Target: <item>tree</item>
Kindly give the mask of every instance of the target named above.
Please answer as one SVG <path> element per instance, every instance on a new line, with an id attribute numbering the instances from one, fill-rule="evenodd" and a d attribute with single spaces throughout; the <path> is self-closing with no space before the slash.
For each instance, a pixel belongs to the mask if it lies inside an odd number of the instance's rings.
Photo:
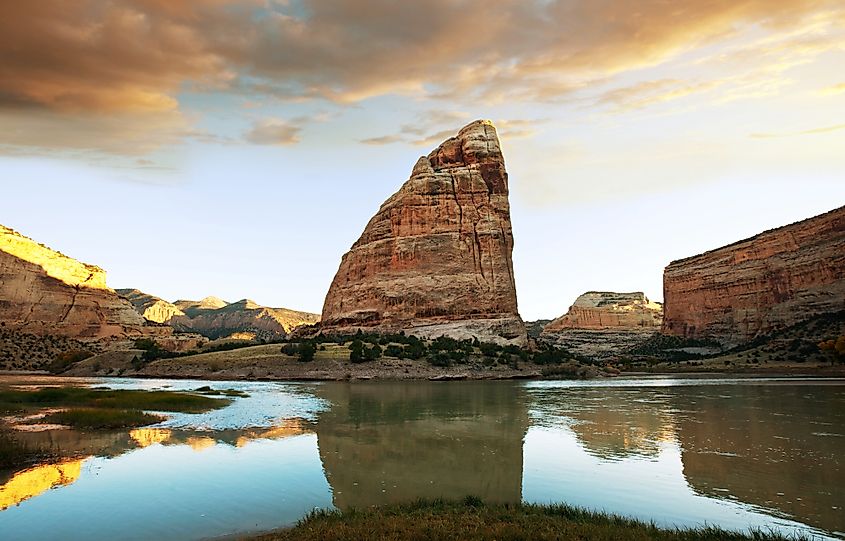
<path id="1" fill-rule="evenodd" d="M 382 356 L 382 349 L 379 344 L 375 344 L 367 350 L 365 356 L 367 360 L 376 360 Z"/>
<path id="2" fill-rule="evenodd" d="M 364 352 L 364 346 L 362 340 L 356 339 L 350 344 L 349 349 L 351 350 L 350 357 L 350 361 L 353 363 L 360 363 L 366 360 Z"/>
<path id="3" fill-rule="evenodd" d="M 316 347 L 313 342 L 309 341 L 304 341 L 299 344 L 298 348 L 299 360 L 301 362 L 309 362 L 313 360 L 316 351 Z"/>

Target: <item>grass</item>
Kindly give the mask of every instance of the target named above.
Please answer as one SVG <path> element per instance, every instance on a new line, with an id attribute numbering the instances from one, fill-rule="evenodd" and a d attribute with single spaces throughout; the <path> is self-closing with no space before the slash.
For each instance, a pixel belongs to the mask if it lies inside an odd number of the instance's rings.
<path id="1" fill-rule="evenodd" d="M 440 500 L 426 501 L 360 510 L 337 511 L 317 510 L 298 523 L 295 527 L 249 538 L 258 541 L 304 540 L 339 541 L 348 539 L 397 541 L 430 540 L 555 540 L 570 539 L 598 541 L 634 541 L 657 540 L 702 541 L 774 541 L 801 539 L 759 530 L 735 532 L 713 527 L 686 529 L 663 529 L 651 524 L 619 516 L 562 505 L 500 504 L 487 506 L 478 498 L 468 497 L 458 503 Z"/>
<path id="2" fill-rule="evenodd" d="M 51 413 L 44 417 L 40 422 L 70 426 L 74 428 L 91 429 L 104 429 L 133 428 L 161 422 L 164 417 L 137 410 L 83 408 Z"/>
<path id="3" fill-rule="evenodd" d="M 173 412 L 198 413 L 224 407 L 230 403 L 229 399 L 212 398 L 192 393 L 165 391 L 119 390 L 96 389 L 80 387 L 59 387 L 55 388 L 42 388 L 34 391 L 14 390 L 0 390 L 0 411 L 18 411 L 22 409 L 50 407 L 121 409 L 125 410 L 149 410 Z"/>

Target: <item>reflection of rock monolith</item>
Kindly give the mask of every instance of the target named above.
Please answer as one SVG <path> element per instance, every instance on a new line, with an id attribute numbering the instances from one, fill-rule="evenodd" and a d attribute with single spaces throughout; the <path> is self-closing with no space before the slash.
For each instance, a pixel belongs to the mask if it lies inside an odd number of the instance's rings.
<path id="1" fill-rule="evenodd" d="M 472 494 L 490 502 L 520 502 L 522 495 L 522 445 L 529 421 L 523 388 L 515 385 L 484 382 L 465 382 L 459 385 L 424 383 L 410 385 L 406 383 L 350 384 L 333 383 L 320 386 L 316 394 L 332 403 L 331 409 L 321 415 L 317 424 L 320 457 L 333 492 L 334 504 L 341 509 L 441 497 L 453 499 Z"/>

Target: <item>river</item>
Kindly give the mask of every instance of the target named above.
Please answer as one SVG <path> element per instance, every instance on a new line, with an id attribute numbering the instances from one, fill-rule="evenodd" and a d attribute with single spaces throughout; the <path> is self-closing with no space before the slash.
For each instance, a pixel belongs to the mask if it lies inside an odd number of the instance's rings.
<path id="1" fill-rule="evenodd" d="M 302 383 L 111 379 L 85 379 L 88 384 L 115 388 L 188 390 L 203 386 L 248 392 L 225 408 L 202 414 L 172 414 L 167 421 L 149 428 L 118 431 L 51 430 L 18 435 L 33 446 L 48 447 L 69 458 L 19 471 L 0 472 L 0 531 L 4 540 L 202 539 L 267 530 L 292 524 L 314 508 L 348 508 L 425 498 L 475 495 L 491 502 L 561 502 L 635 517 L 666 526 L 716 525 L 731 529 L 770 528 L 787 533 L 800 532 L 820 539 L 845 537 L 845 380 L 815 380 L 792 378 L 706 378 L 646 377 L 580 381 L 354 382 Z M 29 383 L 25 378 L 0 377 L 0 385 Z"/>

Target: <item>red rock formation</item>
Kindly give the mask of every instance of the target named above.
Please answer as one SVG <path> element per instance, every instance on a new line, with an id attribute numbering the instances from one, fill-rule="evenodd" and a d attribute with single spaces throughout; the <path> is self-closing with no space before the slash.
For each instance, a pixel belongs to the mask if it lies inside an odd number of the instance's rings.
<path id="1" fill-rule="evenodd" d="M 737 344 L 773 330 L 791 325 L 811 316 L 845 310 L 845 206 L 822 215 L 762 233 L 751 238 L 693 257 L 673 262 L 664 271 L 665 316 L 663 332 L 670 335 L 715 338 L 727 344 Z"/>
<path id="2" fill-rule="evenodd" d="M 543 329 L 544 332 L 555 332 L 567 329 L 623 329 L 627 328 L 636 329 L 649 328 L 654 331 L 660 328 L 662 321 L 662 308 L 660 304 L 650 301 L 642 292 L 628 293 L 600 292 L 588 292 L 579 296 L 566 314 L 554 320 Z"/>
<path id="3" fill-rule="evenodd" d="M 53 334 L 81 338 L 98 338 L 135 336 L 145 332 L 145 320 L 133 309 L 132 305 L 106 286 L 105 272 L 98 267 L 82 263 L 50 249 L 5 227 L 0 226 L 0 319 L 6 328 L 34 334 Z"/>
<path id="4" fill-rule="evenodd" d="M 658 303 L 650 301 L 642 292 L 628 293 L 600 292 L 587 292 L 577 298 L 575 302 L 564 315 L 554 320 L 544 327 L 541 336 L 543 340 L 563 347 L 575 353 L 589 357 L 607 357 L 617 355 L 644 341 L 660 330 L 662 319 L 662 306 Z"/>
<path id="5" fill-rule="evenodd" d="M 405 331 L 422 336 L 476 337 L 488 341 L 525 343 L 527 336 L 518 312 L 511 257 L 513 242 L 509 210 L 507 174 L 495 129 L 489 121 L 476 121 L 465 127 L 416 164 L 409 180 L 383 204 L 352 248 L 343 258 L 325 300 L 322 316 L 323 328 L 329 331 L 344 331 L 365 328 L 379 332 Z"/>

